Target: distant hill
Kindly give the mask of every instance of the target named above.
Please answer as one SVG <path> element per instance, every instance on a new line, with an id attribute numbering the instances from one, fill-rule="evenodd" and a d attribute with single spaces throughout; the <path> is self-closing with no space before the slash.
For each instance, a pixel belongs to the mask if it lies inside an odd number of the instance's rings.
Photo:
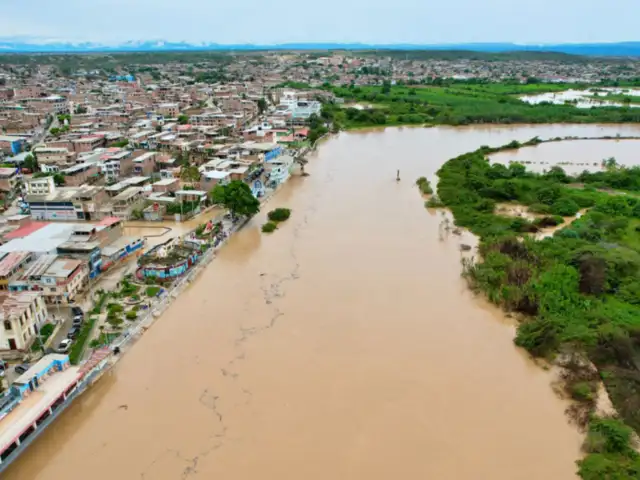
<path id="1" fill-rule="evenodd" d="M 239 44 L 233 45 L 226 45 L 214 43 L 200 43 L 172 42 L 160 40 L 146 41 L 132 41 L 111 45 L 92 42 L 73 43 L 69 42 L 41 41 L 34 39 L 0 37 L 0 53 L 47 53 L 152 52 L 175 51 L 247 51 L 270 50 L 383 50 L 406 51 L 465 51 L 495 53 L 512 52 L 553 52 L 573 55 L 615 57 L 640 57 L 640 42 L 561 44 L 525 45 L 510 43 L 472 43 L 450 44 L 402 44 L 316 43 L 290 43 L 270 45 Z"/>

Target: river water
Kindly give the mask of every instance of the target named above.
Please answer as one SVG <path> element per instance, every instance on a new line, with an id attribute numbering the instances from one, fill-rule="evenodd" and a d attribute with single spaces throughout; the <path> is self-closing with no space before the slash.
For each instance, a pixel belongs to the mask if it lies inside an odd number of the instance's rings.
<path id="1" fill-rule="evenodd" d="M 446 159 L 484 144 L 492 146 L 539 136 L 639 134 L 639 128 L 610 126 L 526 126 L 481 128 L 389 129 L 383 132 L 343 133 L 325 142 L 307 167 L 310 177 L 292 179 L 263 210 L 285 205 L 293 209 L 292 218 L 269 237 L 259 232 L 266 215 L 262 213 L 233 238 L 193 285 L 183 293 L 114 369 L 56 421 L 6 473 L 2 480 L 117 479 L 165 480 L 182 479 L 349 479 L 386 480 L 390 478 L 525 480 L 573 479 L 582 437 L 563 416 L 566 404 L 551 392 L 552 374 L 535 365 L 513 343 L 514 325 L 498 311 L 470 294 L 460 276 L 459 236 L 442 236 L 442 214 L 427 212 L 413 182 L 420 175 L 432 176 Z M 398 168 L 403 181 L 394 181 Z"/>

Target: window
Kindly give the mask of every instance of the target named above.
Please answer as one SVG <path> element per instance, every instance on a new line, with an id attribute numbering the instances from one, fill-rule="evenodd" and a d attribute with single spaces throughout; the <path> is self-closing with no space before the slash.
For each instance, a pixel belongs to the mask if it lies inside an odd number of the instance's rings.
<path id="1" fill-rule="evenodd" d="M 5 320 L 4 322 L 4 326 L 5 330 L 10 331 L 12 330 L 12 325 L 10 321 L 9 320 Z"/>

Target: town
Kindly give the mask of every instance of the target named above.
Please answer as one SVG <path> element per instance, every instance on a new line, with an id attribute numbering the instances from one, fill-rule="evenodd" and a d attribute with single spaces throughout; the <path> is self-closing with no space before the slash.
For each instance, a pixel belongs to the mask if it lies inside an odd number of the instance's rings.
<path id="1" fill-rule="evenodd" d="M 191 278 L 212 260 L 216 250 L 242 223 L 213 193 L 218 188 L 241 183 L 257 201 L 267 199 L 294 174 L 304 174 L 305 155 L 330 128 L 328 120 L 318 129 L 325 102 L 342 103 L 324 84 L 348 86 L 437 84 L 442 79 L 494 82 L 599 83 L 633 82 L 640 77 L 640 63 L 635 60 L 585 60 L 505 58 L 499 61 L 437 55 L 416 58 L 415 53 L 333 52 L 267 52 L 241 55 L 184 53 L 183 59 L 142 54 L 67 56 L 4 56 L 0 68 L 0 360 L 0 472 L 78 395 L 83 392 L 136 337 L 142 334 Z"/>

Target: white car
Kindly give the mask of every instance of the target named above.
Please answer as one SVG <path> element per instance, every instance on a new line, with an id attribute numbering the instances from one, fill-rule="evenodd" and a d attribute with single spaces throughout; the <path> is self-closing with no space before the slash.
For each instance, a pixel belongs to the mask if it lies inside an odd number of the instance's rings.
<path id="1" fill-rule="evenodd" d="M 61 353 L 63 354 L 67 353 L 70 349 L 71 348 L 72 340 L 67 338 L 61 341 L 56 350 L 57 353 Z"/>

